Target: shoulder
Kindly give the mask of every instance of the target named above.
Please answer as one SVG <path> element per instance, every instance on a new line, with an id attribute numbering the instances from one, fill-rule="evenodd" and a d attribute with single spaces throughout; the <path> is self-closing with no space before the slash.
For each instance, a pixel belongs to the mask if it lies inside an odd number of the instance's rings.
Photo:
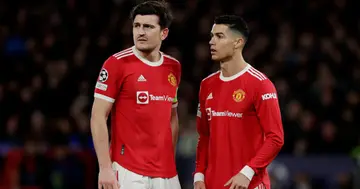
<path id="1" fill-rule="evenodd" d="M 201 99 L 204 99 L 208 94 L 210 90 L 211 92 L 212 87 L 214 87 L 215 86 L 213 82 L 217 80 L 219 77 L 220 71 L 218 71 L 211 74 L 206 77 L 201 81 L 199 95 Z"/>
<path id="2" fill-rule="evenodd" d="M 166 64 L 173 70 L 175 75 L 177 75 L 177 77 L 180 77 L 181 73 L 181 66 L 180 61 L 179 61 L 175 58 L 169 55 L 162 52 L 161 51 L 164 60 L 163 60 L 165 64 Z"/>
<path id="3" fill-rule="evenodd" d="M 210 89 L 214 86 L 214 82 L 217 81 L 219 77 L 220 71 L 216 71 L 218 72 L 215 72 L 206 77 L 201 81 L 200 86 L 200 92 L 203 93 L 208 93 L 205 91 L 212 90 Z"/>
<path id="4" fill-rule="evenodd" d="M 110 67 L 117 68 L 122 67 L 128 64 L 125 64 L 131 62 L 132 62 L 134 55 L 133 50 L 132 48 L 128 48 L 126 49 L 113 54 L 106 59 L 104 63 L 104 66 L 108 68 Z"/>
<path id="5" fill-rule="evenodd" d="M 162 52 L 161 52 L 164 58 L 164 61 L 168 62 L 172 64 L 174 64 L 180 66 L 180 61 L 179 61 L 175 58 L 169 55 Z"/>
<path id="6" fill-rule="evenodd" d="M 131 59 L 128 59 L 134 55 L 132 49 L 133 48 L 129 48 L 116 53 L 115 53 L 110 56 L 104 61 L 103 66 L 101 72 L 107 72 L 105 73 L 114 72 L 118 72 L 125 69 L 126 65 L 128 65 L 127 63 L 131 62 Z"/>
<path id="7" fill-rule="evenodd" d="M 175 58 L 169 55 L 162 52 L 161 52 L 164 59 L 164 62 L 172 67 L 179 72 L 181 71 L 181 66 L 180 61 L 179 61 Z"/>
<path id="8" fill-rule="evenodd" d="M 109 57 L 115 60 L 123 60 L 127 57 L 135 56 L 134 55 L 133 47 L 129 47 L 131 48 L 128 48 L 119 52 L 115 53 L 111 56 Z"/>
<path id="9" fill-rule="evenodd" d="M 219 78 L 220 71 L 216 71 L 218 72 L 215 72 L 211 74 L 206 77 L 201 81 L 201 85 L 205 85 L 212 82 L 213 81 Z"/>
<path id="10" fill-rule="evenodd" d="M 113 64 L 115 66 L 122 66 L 126 65 L 122 63 L 132 62 L 134 57 L 135 57 L 134 52 L 132 47 L 131 47 L 129 48 L 128 48 L 119 52 L 115 53 L 108 57 L 105 63 L 109 64 Z"/>
<path id="11" fill-rule="evenodd" d="M 251 81 L 257 83 L 261 83 L 267 80 L 269 80 L 267 76 L 263 73 L 255 68 L 251 66 L 249 66 L 247 70 L 247 72 Z"/>
<path id="12" fill-rule="evenodd" d="M 251 85 L 255 87 L 256 90 L 260 90 L 261 91 L 265 89 L 273 89 L 275 88 L 273 83 L 272 82 L 267 76 L 267 75 L 263 73 L 255 68 L 251 66 L 250 66 L 247 71 L 248 75 L 248 80 L 251 84 Z"/>

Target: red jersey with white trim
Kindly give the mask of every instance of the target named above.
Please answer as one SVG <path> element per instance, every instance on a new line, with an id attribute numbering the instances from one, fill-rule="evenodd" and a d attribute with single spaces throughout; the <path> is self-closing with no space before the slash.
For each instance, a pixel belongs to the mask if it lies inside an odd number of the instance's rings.
<path id="1" fill-rule="evenodd" d="M 199 98 L 199 107 L 197 115 L 197 128 L 199 135 L 199 140 L 197 149 L 196 168 L 195 173 L 205 176 L 206 189 L 213 189 L 230 188 L 223 186 L 227 181 L 241 171 L 245 175 L 252 178 L 248 189 L 253 189 L 260 186 L 265 186 L 270 189 L 270 181 L 266 168 L 270 162 L 274 159 L 280 150 L 283 144 L 283 130 L 276 89 L 273 84 L 265 75 L 249 65 L 240 72 L 232 77 L 223 77 L 221 72 L 216 72 L 203 80 L 200 87 Z"/>
<path id="2" fill-rule="evenodd" d="M 155 177 L 170 178 L 176 176 L 176 168 L 174 160 L 174 151 L 172 141 L 172 135 L 170 123 L 172 107 L 176 107 L 177 103 L 177 89 L 179 85 L 181 72 L 181 64 L 175 59 L 162 53 L 159 62 L 151 62 L 141 57 L 135 47 L 133 47 L 112 55 L 106 60 L 100 72 L 99 78 L 96 84 L 94 97 L 102 99 L 114 103 L 111 113 L 111 144 L 110 148 L 112 161 L 116 161 L 122 166 L 131 171 L 146 176 Z"/>

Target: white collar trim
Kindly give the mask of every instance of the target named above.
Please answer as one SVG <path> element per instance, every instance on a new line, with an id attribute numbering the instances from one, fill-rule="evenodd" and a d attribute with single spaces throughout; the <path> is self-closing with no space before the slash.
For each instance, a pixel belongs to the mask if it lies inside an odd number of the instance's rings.
<path id="1" fill-rule="evenodd" d="M 225 81 L 223 82 L 231 81 L 239 77 L 245 73 L 251 66 L 250 64 L 247 64 L 245 68 L 239 72 L 229 77 L 227 77 L 223 76 L 223 74 L 220 70 L 220 77 L 219 75 L 220 80 Z"/>
<path id="2" fill-rule="evenodd" d="M 144 63 L 150 66 L 154 67 L 162 65 L 162 64 L 164 60 L 163 54 L 160 51 L 160 59 L 158 61 L 154 62 L 152 62 L 148 60 L 141 56 L 135 46 L 133 46 L 132 49 L 134 53 L 135 56 Z"/>

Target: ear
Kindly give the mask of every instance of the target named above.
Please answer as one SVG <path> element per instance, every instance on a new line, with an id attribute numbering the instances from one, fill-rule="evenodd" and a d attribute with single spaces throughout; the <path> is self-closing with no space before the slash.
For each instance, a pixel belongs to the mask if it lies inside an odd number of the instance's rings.
<path id="1" fill-rule="evenodd" d="M 235 49 L 242 48 L 243 48 L 243 47 L 245 44 L 245 39 L 243 37 L 239 37 L 235 39 L 234 42 L 234 47 Z"/>
<path id="2" fill-rule="evenodd" d="M 160 35 L 161 39 L 161 40 L 165 40 L 167 38 L 169 31 L 169 29 L 167 28 L 163 28 L 165 29 L 161 30 L 161 37 Z"/>

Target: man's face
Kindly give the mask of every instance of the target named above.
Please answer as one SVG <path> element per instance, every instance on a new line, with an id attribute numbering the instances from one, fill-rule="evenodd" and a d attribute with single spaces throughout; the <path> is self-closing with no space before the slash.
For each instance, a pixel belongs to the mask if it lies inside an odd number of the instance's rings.
<path id="1" fill-rule="evenodd" d="M 136 15 L 133 22 L 133 37 L 134 43 L 137 49 L 141 51 L 151 51 L 161 44 L 162 40 L 166 38 L 168 33 L 168 29 L 166 28 L 162 30 L 160 27 L 159 23 L 159 19 L 157 15 Z"/>
<path id="2" fill-rule="evenodd" d="M 209 41 L 210 47 L 211 56 L 212 60 L 217 61 L 223 61 L 230 57 L 234 54 L 235 46 L 235 40 L 234 35 L 230 30 L 228 26 L 223 24 L 214 24 L 211 31 L 211 40 Z"/>

